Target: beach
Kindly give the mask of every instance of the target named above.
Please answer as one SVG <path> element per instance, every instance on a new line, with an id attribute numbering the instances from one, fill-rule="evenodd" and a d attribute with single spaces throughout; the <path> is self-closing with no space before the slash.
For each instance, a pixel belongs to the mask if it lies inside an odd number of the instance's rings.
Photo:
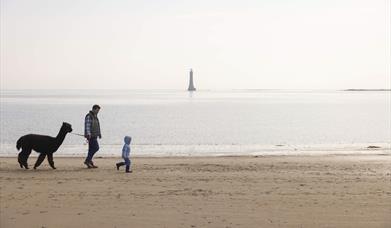
<path id="1" fill-rule="evenodd" d="M 15 157 L 2 158 L 0 164 L 1 202 L 0 227 L 88 227 L 301 227 L 391 227 L 391 157 L 387 155 L 321 155 L 317 156 L 251 156 L 229 157 L 137 157 L 132 159 L 133 173 L 127 174 L 123 170 L 117 171 L 114 165 L 120 158 L 95 158 L 98 169 L 87 169 L 83 164 L 83 157 L 55 157 L 56 170 L 51 170 L 46 161 L 36 170 L 25 170 L 20 168 Z M 32 157 L 29 161 L 31 168 L 36 159 Z"/>

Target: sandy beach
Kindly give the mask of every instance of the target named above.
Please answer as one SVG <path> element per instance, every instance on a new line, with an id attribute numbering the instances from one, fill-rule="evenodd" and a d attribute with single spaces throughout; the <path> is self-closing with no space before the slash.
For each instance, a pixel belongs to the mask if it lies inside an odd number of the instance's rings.
<path id="1" fill-rule="evenodd" d="M 133 158 L 133 173 L 125 174 L 123 170 L 118 171 L 114 168 L 118 158 L 95 158 L 98 169 L 86 169 L 82 163 L 84 158 L 55 158 L 57 170 L 52 170 L 45 161 L 38 170 L 24 170 L 19 168 L 15 158 L 1 158 L 0 168 L 1 196 L 1 227 L 47 227 L 231 227 L 391 227 L 391 157 L 387 155 L 351 155 L 345 156 L 324 155 L 320 156 L 267 156 L 245 157 Z M 36 158 L 30 158 L 29 163 L 33 164 Z"/>

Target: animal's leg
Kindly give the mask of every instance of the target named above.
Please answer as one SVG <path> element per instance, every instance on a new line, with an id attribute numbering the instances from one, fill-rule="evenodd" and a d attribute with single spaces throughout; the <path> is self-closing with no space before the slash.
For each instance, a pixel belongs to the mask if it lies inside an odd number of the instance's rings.
<path id="1" fill-rule="evenodd" d="M 54 169 L 56 169 L 56 167 L 54 165 L 53 157 L 53 153 L 49 153 L 47 156 L 48 161 L 50 166 Z"/>
<path id="2" fill-rule="evenodd" d="M 41 153 L 38 158 L 34 166 L 34 170 L 35 169 L 40 166 L 40 165 L 44 160 L 46 156 L 46 153 Z"/>
<path id="3" fill-rule="evenodd" d="M 29 157 L 29 156 L 31 153 L 31 149 L 29 148 L 22 148 L 22 150 L 19 154 L 18 157 L 18 161 L 21 167 L 21 168 L 25 167 L 25 169 L 28 169 L 28 165 L 27 161 Z"/>
<path id="4" fill-rule="evenodd" d="M 22 158 L 23 154 L 22 155 L 23 151 L 19 153 L 18 156 L 18 162 L 21 168 L 25 167 L 23 165 L 22 159 L 23 160 Z"/>

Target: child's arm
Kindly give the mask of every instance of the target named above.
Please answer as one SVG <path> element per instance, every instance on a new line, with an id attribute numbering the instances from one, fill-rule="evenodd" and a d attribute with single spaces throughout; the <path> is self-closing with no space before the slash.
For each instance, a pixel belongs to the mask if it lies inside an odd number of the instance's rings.
<path id="1" fill-rule="evenodd" d="M 129 145 L 127 148 L 127 155 L 126 153 L 127 156 L 125 157 L 129 158 L 130 157 L 130 153 L 131 149 Z"/>
<path id="2" fill-rule="evenodd" d="M 125 160 L 126 156 L 126 145 L 124 145 L 122 149 L 122 158 L 124 158 Z"/>
<path id="3" fill-rule="evenodd" d="M 129 158 L 130 152 L 130 147 L 126 145 L 125 144 L 122 150 L 122 156 L 125 160 L 125 158 Z"/>

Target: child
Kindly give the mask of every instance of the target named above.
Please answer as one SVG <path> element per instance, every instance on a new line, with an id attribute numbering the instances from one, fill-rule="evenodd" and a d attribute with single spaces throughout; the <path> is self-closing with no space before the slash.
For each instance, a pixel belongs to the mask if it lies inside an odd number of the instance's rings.
<path id="1" fill-rule="evenodd" d="M 130 168 L 131 162 L 129 158 L 130 154 L 130 147 L 131 137 L 125 135 L 124 140 L 125 143 L 122 150 L 122 158 L 123 158 L 125 162 L 122 162 L 116 163 L 117 170 L 119 170 L 119 167 L 126 165 L 126 173 L 131 173 Z"/>

